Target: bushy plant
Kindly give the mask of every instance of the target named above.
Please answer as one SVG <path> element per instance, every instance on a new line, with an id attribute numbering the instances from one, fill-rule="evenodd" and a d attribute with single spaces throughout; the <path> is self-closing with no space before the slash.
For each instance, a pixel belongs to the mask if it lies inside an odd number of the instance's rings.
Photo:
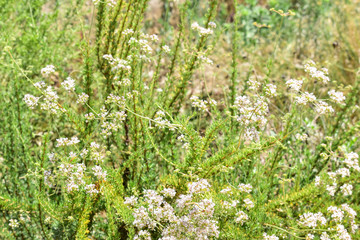
<path id="1" fill-rule="evenodd" d="M 277 1 L 270 1 L 271 9 L 256 5 L 256 1 L 249 1 L 247 6 L 234 1 L 235 10 L 232 22 L 217 16 L 221 3 L 216 0 L 177 3 L 165 1 L 166 20 L 170 6 L 178 11 L 179 19 L 176 26 L 163 22 L 166 31 L 150 35 L 146 26 L 147 0 L 102 0 L 66 2 L 62 11 L 59 3 L 40 1 L 24 1 L 24 5 L 2 2 L 4 15 L 11 18 L 16 8 L 25 22 L 18 26 L 1 22 L 8 28 L 2 41 L 4 66 L 2 70 L 1 111 L 0 145 L 1 167 L 0 208 L 2 216 L 1 237 L 5 239 L 291 239 L 358 239 L 359 183 L 360 176 L 359 157 L 359 74 L 357 69 L 346 75 L 348 82 L 334 79 L 338 74 L 325 59 L 314 61 L 305 57 L 300 49 L 290 72 L 278 72 L 286 31 L 297 24 L 296 11 L 276 9 Z M 242 55 L 248 39 L 252 39 L 258 30 L 275 24 L 275 35 L 258 34 L 260 46 L 264 40 L 271 42 L 273 52 L 266 57 L 261 70 L 252 64 L 244 75 L 239 66 L 247 59 Z M 223 63 L 215 59 L 221 44 L 226 44 Z M 307 1 L 296 4 L 286 3 L 284 8 L 294 6 L 304 10 L 311 6 Z M 217 75 L 220 63 L 227 70 L 227 76 Z M 194 8 L 198 7 L 196 21 L 188 15 Z M 215 86 L 205 73 L 210 73 L 220 86 Z M 262 13 L 266 15 L 266 22 L 253 23 L 254 19 L 262 20 Z M 332 11 L 330 4 L 326 2 L 325 10 Z M 244 33 L 250 26 L 254 34 Z M 309 22 L 322 17 L 320 13 Z M 77 19 L 84 15 L 87 22 Z"/>

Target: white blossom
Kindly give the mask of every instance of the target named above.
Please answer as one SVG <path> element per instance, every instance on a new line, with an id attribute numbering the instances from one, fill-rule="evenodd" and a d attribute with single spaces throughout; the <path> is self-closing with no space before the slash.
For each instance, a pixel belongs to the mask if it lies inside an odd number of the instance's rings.
<path id="1" fill-rule="evenodd" d="M 75 80 L 70 77 L 69 77 L 62 83 L 62 87 L 63 86 L 65 90 L 70 91 L 74 91 L 75 89 Z"/>

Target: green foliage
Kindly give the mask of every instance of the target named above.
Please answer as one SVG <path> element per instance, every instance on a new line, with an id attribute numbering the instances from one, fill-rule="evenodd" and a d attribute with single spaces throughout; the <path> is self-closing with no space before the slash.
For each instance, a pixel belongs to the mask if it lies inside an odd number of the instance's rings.
<path id="1" fill-rule="evenodd" d="M 317 239 L 325 232 L 333 239 L 344 239 L 345 234 L 341 227 L 354 239 L 360 238 L 359 232 L 354 229 L 359 219 L 349 209 L 360 211 L 358 154 L 359 150 L 359 45 L 350 35 L 359 30 L 358 17 L 349 18 L 357 4 L 344 1 L 277 0 L 263 1 L 185 1 L 181 3 L 165 0 L 161 2 L 161 15 L 155 20 L 148 8 L 155 6 L 152 0 L 56 1 L 31 0 L 11 1 L 0 0 L 0 43 L 2 66 L 0 70 L 0 207 L 0 239 L 278 239 L 310 239 L 309 233 Z M 317 223 L 316 229 L 301 221 L 306 213 L 318 213 L 326 219 L 326 224 Z M 344 216 L 340 221 L 331 214 L 335 206 Z M 290 81 L 295 78 L 301 83 L 298 91 Z"/>

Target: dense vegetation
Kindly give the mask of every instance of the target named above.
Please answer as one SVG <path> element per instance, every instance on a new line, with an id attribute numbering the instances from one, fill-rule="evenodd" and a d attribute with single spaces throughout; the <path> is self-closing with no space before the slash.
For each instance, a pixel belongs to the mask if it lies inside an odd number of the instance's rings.
<path id="1" fill-rule="evenodd" d="M 358 160 L 360 123 L 359 104 L 360 2 L 344 0 L 258 0 L 178 0 L 0 0 L 1 57 L 0 78 L 0 239 L 267 239 L 360 239 L 358 228 L 360 205 L 360 169 Z"/>

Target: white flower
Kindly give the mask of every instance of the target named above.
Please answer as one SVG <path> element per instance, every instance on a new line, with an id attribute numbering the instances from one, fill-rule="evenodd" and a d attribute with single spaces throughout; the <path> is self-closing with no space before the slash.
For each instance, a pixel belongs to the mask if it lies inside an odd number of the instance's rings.
<path id="1" fill-rule="evenodd" d="M 196 182 L 188 183 L 188 187 L 190 195 L 191 194 L 196 193 L 200 193 L 206 191 L 208 191 L 211 186 L 206 179 L 201 179 Z"/>
<path id="2" fill-rule="evenodd" d="M 359 162 L 358 164 L 358 159 L 359 157 L 357 153 L 353 152 L 346 154 L 345 157 L 344 163 L 347 167 L 352 168 L 357 171 L 360 171 Z"/>
<path id="3" fill-rule="evenodd" d="M 319 101 L 319 102 L 314 105 L 316 105 L 315 110 L 317 113 L 323 115 L 323 114 L 332 113 L 334 112 L 334 109 L 325 102 L 321 101 Z"/>
<path id="4" fill-rule="evenodd" d="M 28 94 L 26 94 L 23 99 L 23 100 L 27 106 L 31 109 L 34 109 L 38 104 L 38 100 L 39 102 L 40 97 L 36 97 L 32 95 Z"/>
<path id="5" fill-rule="evenodd" d="M 232 189 L 230 187 L 226 187 L 226 188 L 221 190 L 220 193 L 225 194 L 232 194 Z"/>
<path id="6" fill-rule="evenodd" d="M 296 92 L 299 92 L 302 86 L 303 82 L 304 81 L 300 80 L 291 79 L 287 81 L 286 80 L 286 85 L 291 89 Z"/>
<path id="7" fill-rule="evenodd" d="M 223 205 L 224 209 L 232 209 L 236 207 L 239 202 L 238 200 L 234 200 L 230 202 L 226 201 L 223 201 L 222 203 L 222 207 Z"/>
<path id="8" fill-rule="evenodd" d="M 62 138 L 56 139 L 57 143 L 56 147 L 67 146 L 71 146 L 76 144 L 80 142 L 80 140 L 75 136 L 70 139 L 66 138 Z"/>
<path id="9" fill-rule="evenodd" d="M 326 219 L 322 213 L 320 212 L 316 213 L 312 213 L 308 212 L 310 213 L 304 213 L 304 214 L 300 216 L 299 224 L 308 227 L 313 228 L 313 229 L 318 226 L 318 222 L 322 225 L 326 225 Z"/>
<path id="10" fill-rule="evenodd" d="M 251 193 L 249 192 L 251 192 L 253 187 L 249 184 L 245 184 L 241 183 L 238 187 L 241 192 Z"/>
<path id="11" fill-rule="evenodd" d="M 342 240 L 350 240 L 352 239 L 350 235 L 347 231 L 343 225 L 340 224 L 336 226 L 337 233 L 336 235 L 337 239 Z"/>
<path id="12" fill-rule="evenodd" d="M 316 99 L 315 95 L 312 93 L 304 92 L 306 93 L 304 93 L 300 96 L 295 98 L 295 101 L 299 104 L 301 105 L 305 105 L 309 102 L 314 102 Z"/>
<path id="13" fill-rule="evenodd" d="M 247 209 L 249 210 L 250 209 L 254 207 L 255 206 L 253 202 L 249 199 L 247 198 L 248 199 L 244 199 L 244 205 L 243 206 Z"/>
<path id="14" fill-rule="evenodd" d="M 338 169 L 336 172 L 335 171 L 336 175 L 341 175 L 342 178 L 349 176 L 350 176 L 350 170 L 347 168 L 342 168 Z"/>
<path id="15" fill-rule="evenodd" d="M 310 240 L 314 239 L 315 236 L 312 234 L 308 234 L 307 233 L 306 240 Z"/>
<path id="16" fill-rule="evenodd" d="M 99 193 L 99 191 L 95 188 L 95 184 L 88 184 L 90 185 L 86 185 L 85 188 L 86 192 L 92 196 Z"/>
<path id="17" fill-rule="evenodd" d="M 328 94 L 333 101 L 340 104 L 344 104 L 343 103 L 345 100 L 346 99 L 342 92 L 337 92 L 334 90 L 330 90 L 328 93 Z"/>
<path id="18" fill-rule="evenodd" d="M 47 65 L 47 66 L 41 69 L 41 73 L 44 77 L 48 77 L 50 74 L 55 72 L 55 67 L 52 65 Z"/>
<path id="19" fill-rule="evenodd" d="M 127 29 L 123 31 L 122 34 L 124 34 L 126 36 L 130 34 L 133 34 L 134 33 L 133 29 Z"/>
<path id="20" fill-rule="evenodd" d="M 308 135 L 305 133 L 299 134 L 301 133 L 297 133 L 295 136 L 296 139 L 302 141 L 306 141 L 308 139 Z"/>
<path id="21" fill-rule="evenodd" d="M 41 81 L 37 82 L 33 85 L 36 87 L 41 89 L 45 87 L 46 85 L 44 81 Z"/>
<path id="22" fill-rule="evenodd" d="M 170 53 L 171 52 L 171 48 L 170 50 L 169 46 L 165 45 L 163 47 L 162 45 L 162 50 L 166 53 Z"/>
<path id="23" fill-rule="evenodd" d="M 145 230 L 140 230 L 137 235 L 134 236 L 134 240 L 151 240 L 151 236 L 150 232 L 149 232 Z"/>
<path id="24" fill-rule="evenodd" d="M 259 81 L 254 77 L 253 76 L 248 80 L 249 88 L 249 89 L 256 90 L 260 87 L 261 84 L 260 81 Z"/>
<path id="25" fill-rule="evenodd" d="M 157 35 L 155 34 L 153 34 L 149 36 L 150 40 L 151 40 L 155 42 L 159 41 L 159 39 Z"/>
<path id="26" fill-rule="evenodd" d="M 209 21 L 208 26 L 214 29 L 215 27 L 216 29 L 216 23 L 212 22 L 210 22 Z"/>
<path id="27" fill-rule="evenodd" d="M 341 191 L 342 192 L 344 196 L 348 196 L 352 195 L 352 192 L 353 186 L 349 184 L 344 184 L 344 185 L 340 187 Z"/>
<path id="28" fill-rule="evenodd" d="M 276 96 L 276 94 L 277 86 L 273 84 L 267 84 L 265 87 L 265 92 L 268 96 L 272 97 Z"/>
<path id="29" fill-rule="evenodd" d="M 108 171 L 103 171 L 103 169 L 99 166 L 94 166 L 92 169 L 94 173 L 95 177 L 96 175 L 98 179 L 101 179 L 106 180 L 107 172 Z"/>
<path id="30" fill-rule="evenodd" d="M 196 108 L 198 108 L 203 112 L 209 111 L 208 110 L 208 105 L 207 107 L 208 102 L 205 100 L 200 100 L 197 96 L 193 96 L 189 99 L 192 101 L 192 106 Z"/>
<path id="31" fill-rule="evenodd" d="M 323 232 L 320 237 L 320 240 L 331 240 L 330 236 L 325 232 Z"/>
<path id="32" fill-rule="evenodd" d="M 184 195 L 182 193 L 176 201 L 177 203 L 177 207 L 181 209 L 185 207 L 188 202 L 192 201 L 192 194 Z"/>
<path id="33" fill-rule="evenodd" d="M 89 97 L 87 94 L 83 93 L 82 92 L 79 96 L 78 94 L 78 98 L 77 103 L 83 104 L 87 102 Z"/>
<path id="34" fill-rule="evenodd" d="M 267 235 L 265 232 L 263 235 L 264 238 L 262 239 L 267 240 L 279 240 L 279 238 L 275 235 Z"/>
<path id="35" fill-rule="evenodd" d="M 349 214 L 350 219 L 354 220 L 357 214 L 355 210 L 351 208 L 348 204 L 342 204 L 341 206 L 344 211 L 347 212 L 348 216 Z"/>
<path id="36" fill-rule="evenodd" d="M 327 210 L 331 213 L 332 213 L 331 217 L 336 221 L 334 222 L 341 222 L 344 217 L 344 212 L 340 209 L 334 206 L 329 206 Z"/>
<path id="37" fill-rule="evenodd" d="M 327 192 L 328 191 L 330 196 L 334 196 L 336 191 L 337 184 L 335 183 L 332 185 L 327 185 L 326 188 Z"/>
<path id="38" fill-rule="evenodd" d="M 132 197 L 125 197 L 125 199 L 124 204 L 134 206 L 137 202 L 137 200 L 138 198 L 134 196 L 130 196 Z"/>
<path id="39" fill-rule="evenodd" d="M 200 36 L 205 36 L 213 34 L 213 30 L 209 28 L 205 28 L 200 26 L 197 22 L 194 22 L 191 26 L 192 29 L 198 32 Z"/>
<path id="40" fill-rule="evenodd" d="M 176 191 L 174 189 L 170 188 L 166 188 L 162 190 L 161 193 L 166 197 L 172 198 L 176 195 Z"/>
<path id="41" fill-rule="evenodd" d="M 249 219 L 248 215 L 242 211 L 240 211 L 236 213 L 236 217 L 237 217 L 235 220 L 236 223 L 240 223 L 242 226 L 244 222 Z"/>
<path id="42" fill-rule="evenodd" d="M 62 83 L 62 87 L 63 86 L 65 90 L 70 91 L 74 91 L 75 89 L 75 80 L 70 77 L 69 77 Z"/>
<path id="43" fill-rule="evenodd" d="M 14 219 L 10 219 L 9 222 L 10 222 L 9 225 L 11 228 L 15 228 L 19 227 L 19 223 L 18 220 Z"/>
<path id="44" fill-rule="evenodd" d="M 316 176 L 315 179 L 315 186 L 319 186 L 320 184 L 320 180 L 321 180 L 319 176 Z"/>
<path id="45" fill-rule="evenodd" d="M 328 74 L 328 69 L 324 68 L 320 69 L 320 70 L 316 68 L 315 63 L 311 60 L 304 65 L 305 72 L 308 72 L 310 76 L 316 79 L 322 81 L 320 82 L 326 83 L 330 81 L 329 77 L 327 76 Z"/>

